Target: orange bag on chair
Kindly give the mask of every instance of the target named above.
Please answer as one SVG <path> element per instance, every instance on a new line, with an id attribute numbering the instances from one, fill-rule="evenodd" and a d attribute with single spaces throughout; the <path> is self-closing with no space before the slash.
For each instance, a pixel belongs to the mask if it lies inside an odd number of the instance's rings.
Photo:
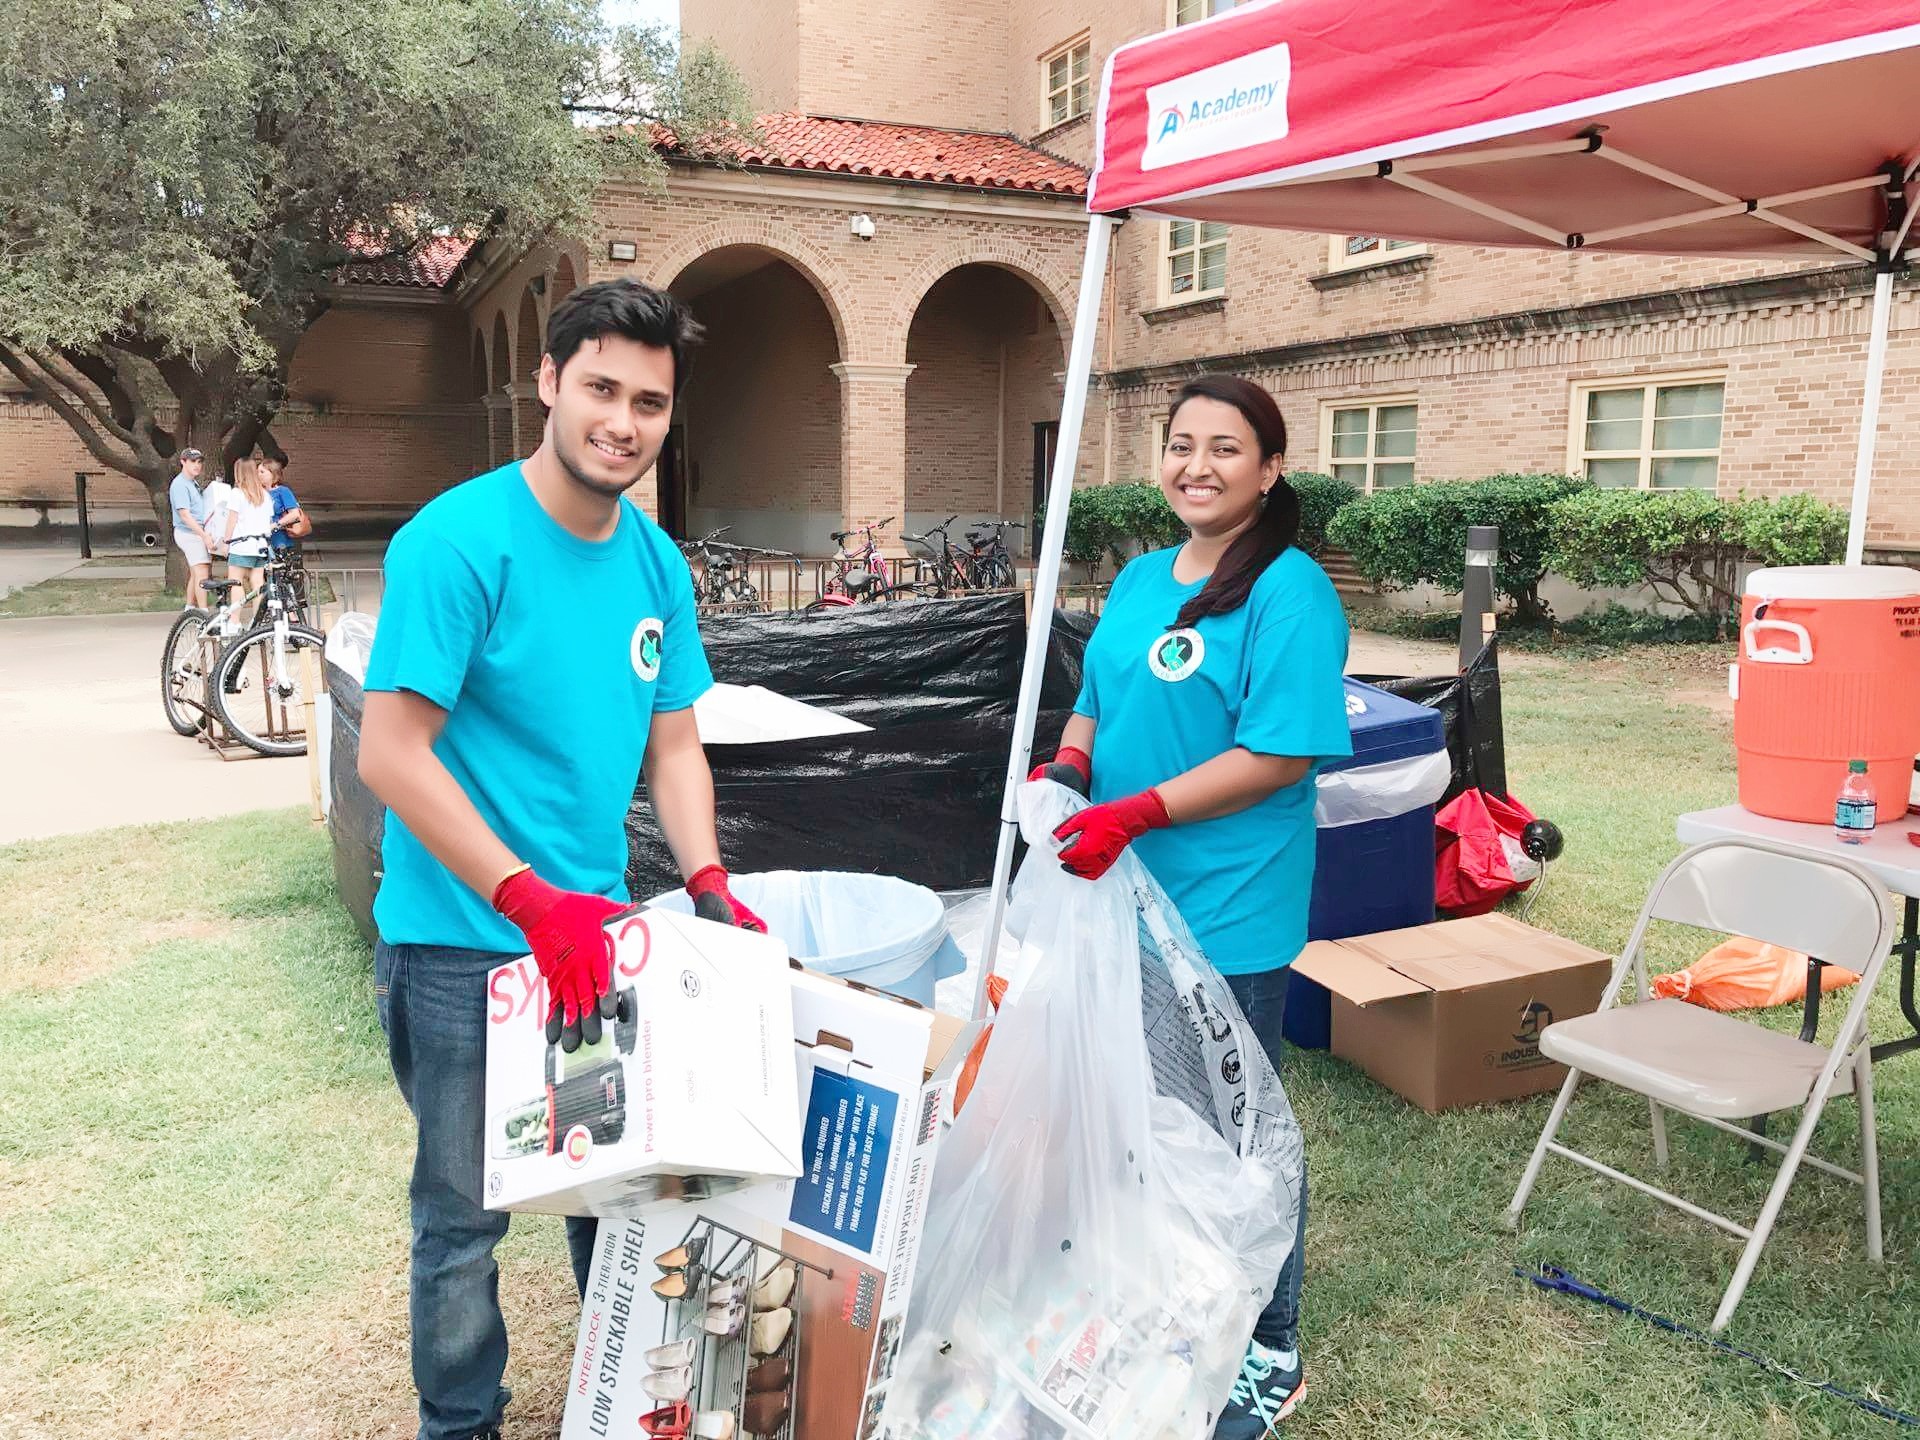
<path id="1" fill-rule="evenodd" d="M 1650 986 L 1655 997 L 1676 998 L 1714 1010 L 1725 1011 L 1770 1007 L 1804 1000 L 1806 985 L 1807 955 L 1745 938 L 1732 938 L 1706 953 L 1700 960 L 1680 971 L 1654 977 Z M 1858 982 L 1857 973 L 1829 964 L 1821 969 L 1822 994 Z"/>

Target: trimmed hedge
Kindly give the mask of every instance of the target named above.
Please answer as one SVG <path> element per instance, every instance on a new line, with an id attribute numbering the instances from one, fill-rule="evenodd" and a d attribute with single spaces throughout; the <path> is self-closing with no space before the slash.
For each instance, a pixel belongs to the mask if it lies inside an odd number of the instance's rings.
<path id="1" fill-rule="evenodd" d="M 1844 556 L 1847 514 L 1806 494 L 1769 498 L 1723 499 L 1704 491 L 1645 492 L 1625 489 L 1588 491 L 1555 502 L 1548 519 L 1554 536 L 1549 562 L 1553 571 L 1582 586 L 1648 586 L 1660 599 L 1683 606 L 1724 640 L 1740 603 L 1739 570 L 1748 560 L 1770 566 L 1832 563 Z"/>
<path id="2" fill-rule="evenodd" d="M 1455 594 L 1463 588 L 1465 539 L 1469 525 L 1499 525 L 1500 541 L 1494 576 L 1498 591 L 1514 600 L 1516 617 L 1525 623 L 1551 620 L 1550 611 L 1538 595 L 1553 537 L 1548 514 L 1555 503 L 1592 487 L 1584 478 L 1555 474 L 1500 474 L 1479 480 L 1427 483 L 1377 491 L 1339 508 L 1327 528 L 1328 541 L 1350 553 L 1358 569 L 1373 583 L 1389 589 L 1403 589 L 1428 582 Z"/>

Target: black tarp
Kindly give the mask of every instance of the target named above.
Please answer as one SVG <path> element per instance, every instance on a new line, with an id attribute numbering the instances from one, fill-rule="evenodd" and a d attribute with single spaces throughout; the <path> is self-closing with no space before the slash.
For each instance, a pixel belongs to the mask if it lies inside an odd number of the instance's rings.
<path id="1" fill-rule="evenodd" d="M 710 747 L 722 854 L 734 870 L 827 869 L 891 874 L 941 890 L 982 886 L 990 882 L 998 814 L 1025 643 L 1025 602 L 1018 594 L 855 607 L 823 614 L 717 615 L 701 621 L 702 638 L 716 681 L 761 686 L 873 726 L 870 732 L 806 740 Z M 384 811 L 357 776 L 362 697 L 354 678 L 330 662 L 325 669 L 333 701 L 330 827 L 338 892 L 369 939 Z M 1082 655 L 1095 618 L 1083 612 L 1061 612 L 1056 618 L 1036 731 L 1035 753 L 1051 754 L 1079 687 Z M 677 886 L 681 881 L 641 785 L 627 818 L 629 890 L 641 900 Z"/>
<path id="2" fill-rule="evenodd" d="M 816 615 L 786 614 L 712 617 L 701 631 L 716 681 L 761 686 L 874 726 L 869 733 L 710 748 L 721 851 L 729 867 L 744 872 L 784 868 L 886 873 L 943 891 L 989 884 L 1026 632 L 1025 602 L 1016 594 L 845 608 Z M 1043 687 L 1034 749 L 1045 754 L 1056 744 L 1079 686 L 1081 660 L 1093 616 L 1063 611 L 1057 619 Z M 641 786 L 628 816 L 629 888 L 638 899 L 678 886 L 678 873 Z"/>
<path id="3" fill-rule="evenodd" d="M 1453 771 L 1450 785 L 1439 803 L 1443 805 L 1468 788 L 1478 788 L 1502 798 L 1508 794 L 1496 639 L 1488 640 L 1467 670 L 1457 675 L 1410 677 L 1359 675 L 1352 677 L 1441 712 Z"/>

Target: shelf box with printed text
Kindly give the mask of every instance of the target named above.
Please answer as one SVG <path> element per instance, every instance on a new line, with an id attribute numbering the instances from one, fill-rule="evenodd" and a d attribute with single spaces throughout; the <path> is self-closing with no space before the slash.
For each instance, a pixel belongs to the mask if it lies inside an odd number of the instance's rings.
<path id="1" fill-rule="evenodd" d="M 795 1074 L 789 1058 L 792 1030 L 791 986 L 785 945 L 763 936 L 653 909 L 619 916 L 607 926 L 614 939 L 613 985 L 619 1008 L 597 1043 L 568 1053 L 545 1038 L 546 988 L 531 956 L 497 968 L 489 974 L 484 1183 L 487 1208 L 575 1215 L 622 1215 L 665 1199 L 700 1196 L 767 1179 L 796 1177 L 803 1169 Z"/>
<path id="2" fill-rule="evenodd" d="M 863 987 L 795 968 L 792 982 L 792 1059 L 803 1138 L 801 1172 L 795 1179 L 765 1182 L 720 1196 L 662 1205 L 616 1224 L 601 1224 L 580 1325 L 561 1440 L 639 1435 L 639 1419 L 659 1403 L 647 1395 L 645 1350 L 685 1335 L 681 1314 L 649 1287 L 662 1274 L 656 1260 L 704 1224 L 715 1223 L 809 1267 L 794 1297 L 793 1339 L 778 1352 L 796 1358 L 790 1435 L 797 1440 L 857 1440 L 874 1435 L 894 1366 L 916 1269 L 928 1187 L 955 1076 L 977 1028 Z M 702 1371 L 702 1382 L 745 1369 L 729 1349 L 727 1362 Z M 723 1409 L 734 1397 L 711 1393 L 695 1396 L 699 1410 Z"/>

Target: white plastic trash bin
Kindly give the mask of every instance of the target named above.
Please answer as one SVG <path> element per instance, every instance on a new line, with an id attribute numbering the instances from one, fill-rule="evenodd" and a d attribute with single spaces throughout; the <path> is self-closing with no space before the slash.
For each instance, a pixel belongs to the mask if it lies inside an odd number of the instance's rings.
<path id="1" fill-rule="evenodd" d="M 776 871 L 730 876 L 730 890 L 767 923 L 770 933 L 785 942 L 792 956 L 811 969 L 892 993 L 933 1009 L 936 980 L 963 972 L 966 960 L 948 931 L 946 907 L 937 892 L 895 877 L 863 873 Z M 693 902 L 683 889 L 654 897 L 649 903 L 685 914 L 694 913 Z"/>

